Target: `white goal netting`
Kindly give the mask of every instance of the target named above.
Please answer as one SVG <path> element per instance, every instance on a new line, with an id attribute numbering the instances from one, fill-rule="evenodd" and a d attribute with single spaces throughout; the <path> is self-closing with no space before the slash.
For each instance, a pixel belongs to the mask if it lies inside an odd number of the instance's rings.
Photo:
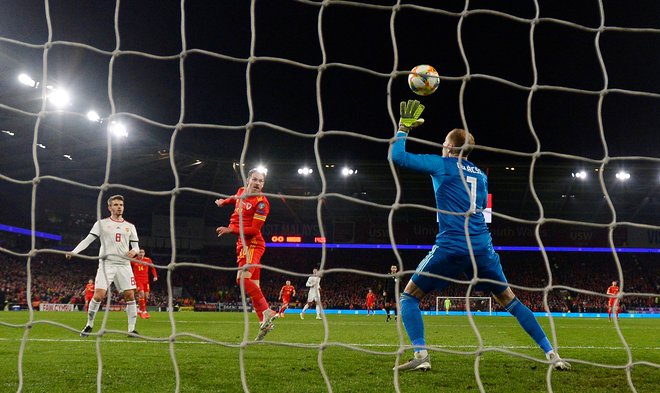
<path id="1" fill-rule="evenodd" d="M 638 352 L 615 317 L 609 344 L 624 354 L 615 364 L 578 352 L 592 344 L 565 340 L 556 318 L 585 312 L 605 317 L 606 288 L 616 280 L 625 317 L 660 312 L 659 222 L 660 135 L 657 131 L 660 109 L 660 9 L 655 2 L 592 1 L 568 6 L 551 1 L 498 2 L 468 1 L 323 1 L 301 0 L 218 2 L 65 2 L 16 0 L 0 2 L 0 196 L 5 203 L 0 224 L 0 292 L 10 307 L 27 309 L 28 316 L 19 322 L 0 311 L 0 347 L 8 374 L 2 374 L 1 391 L 76 390 L 64 382 L 35 382 L 43 371 L 34 366 L 40 356 L 60 356 L 31 350 L 41 342 L 71 340 L 71 352 L 60 354 L 73 364 L 83 358 L 92 365 L 96 391 L 123 390 L 113 382 L 125 369 L 106 371 L 118 360 L 107 356 L 109 349 L 133 345 L 105 333 L 122 333 L 107 312 L 97 317 L 93 348 L 78 342 L 79 326 L 55 314 L 38 314 L 38 302 L 47 296 L 54 305 L 78 295 L 94 264 L 93 252 L 65 263 L 64 256 L 106 212 L 106 197 L 119 193 L 126 197 L 126 217 L 138 227 L 141 244 L 150 249 L 160 277 L 154 296 L 167 316 L 167 334 L 151 335 L 137 324 L 147 344 L 167 346 L 148 367 L 168 371 L 164 389 L 175 391 L 267 391 L 260 377 L 281 359 L 262 348 L 277 348 L 295 359 L 268 375 L 294 381 L 306 379 L 311 368 L 295 364 L 296 351 L 312 351 L 318 391 L 367 391 L 377 387 L 409 392 L 413 380 L 390 370 L 412 349 L 400 319 L 381 341 L 355 343 L 342 338 L 346 330 L 333 324 L 331 309 L 359 311 L 368 287 L 374 289 L 378 311 L 390 264 L 398 265 L 397 293 L 401 291 L 437 232 L 435 204 L 429 179 L 397 169 L 387 161 L 402 99 L 418 98 L 426 105 L 425 124 L 410 135 L 409 151 L 437 154 L 447 131 L 458 126 L 473 132 L 478 143 L 470 159 L 488 171 L 494 209 L 491 230 L 511 286 L 525 304 L 539 315 L 550 340 L 575 367 L 599 371 L 633 393 L 658 384 L 660 369 L 657 338 Z M 244 293 L 236 289 L 233 241 L 215 238 L 214 228 L 227 223 L 229 211 L 219 212 L 212 200 L 233 195 L 252 166 L 269 167 L 265 191 L 273 206 L 263 231 L 269 244 L 262 262 L 262 287 L 273 308 L 285 279 L 295 280 L 299 292 L 295 312 L 304 304 L 304 280 L 317 265 L 321 272 L 325 314 L 318 340 L 305 339 L 305 331 L 274 330 L 265 343 L 253 343 L 255 322 Z M 448 355 L 467 363 L 466 389 L 491 390 L 481 359 L 492 354 L 548 368 L 538 389 L 590 390 L 588 378 L 560 378 L 532 347 L 491 344 L 483 335 L 490 327 L 470 311 L 459 329 L 470 332 L 470 344 L 450 346 L 428 339 L 434 360 Z M 476 300 L 468 309 L 502 310 L 476 290 L 479 278 L 453 281 L 447 293 L 429 295 L 422 305 L 428 313 L 444 314 L 444 298 Z M 413 97 L 405 79 L 417 64 L 433 64 L 442 78 L 438 91 L 427 97 Z M 243 311 L 239 332 L 230 337 L 214 334 L 230 325 L 222 313 L 192 321 L 176 310 L 199 307 Z M 237 350 L 234 385 L 218 387 L 221 364 L 197 376 L 191 358 L 210 364 Z M 377 385 L 361 386 L 361 374 L 344 375 L 339 366 L 358 357 L 361 364 L 384 364 Z M 42 326 L 57 327 L 59 337 L 42 337 Z M 146 385 L 164 377 L 145 372 L 140 375 Z M 306 392 L 308 385 L 288 387 Z"/>

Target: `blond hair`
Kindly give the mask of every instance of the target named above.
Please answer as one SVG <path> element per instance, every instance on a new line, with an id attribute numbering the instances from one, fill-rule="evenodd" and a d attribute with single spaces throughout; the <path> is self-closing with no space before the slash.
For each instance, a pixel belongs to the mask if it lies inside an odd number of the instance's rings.
<path id="1" fill-rule="evenodd" d="M 124 197 L 122 195 L 116 194 L 118 195 L 114 195 L 108 198 L 107 203 L 109 207 L 111 205 L 113 200 L 121 200 L 122 202 L 124 201 Z"/>
<path id="2" fill-rule="evenodd" d="M 460 153 L 461 147 L 463 147 L 463 157 L 467 157 L 471 152 L 475 144 L 475 140 L 473 134 L 468 132 L 464 129 L 456 128 L 449 132 L 447 136 L 449 142 L 454 146 L 451 150 L 452 155 L 458 156 Z"/>

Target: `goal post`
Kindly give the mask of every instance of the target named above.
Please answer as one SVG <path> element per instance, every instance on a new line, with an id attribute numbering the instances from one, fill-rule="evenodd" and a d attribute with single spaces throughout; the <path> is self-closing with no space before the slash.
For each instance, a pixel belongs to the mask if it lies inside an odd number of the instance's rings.
<path id="1" fill-rule="evenodd" d="M 435 309 L 436 316 L 442 312 L 455 311 L 468 311 L 468 298 L 469 300 L 469 312 L 488 312 L 488 315 L 492 315 L 492 297 L 468 297 L 470 298 L 451 296 L 436 296 Z M 448 311 L 445 302 L 448 298 L 450 302 Z"/>

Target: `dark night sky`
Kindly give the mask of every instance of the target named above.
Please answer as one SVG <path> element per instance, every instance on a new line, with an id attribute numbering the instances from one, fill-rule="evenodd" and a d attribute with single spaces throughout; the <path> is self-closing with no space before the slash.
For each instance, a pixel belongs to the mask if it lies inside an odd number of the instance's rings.
<path id="1" fill-rule="evenodd" d="M 179 1 L 122 1 L 118 19 L 121 56 L 91 50 L 114 51 L 117 45 L 114 22 L 115 2 L 49 2 L 53 44 L 47 55 L 48 84 L 67 87 L 75 98 L 67 113 L 47 113 L 40 124 L 38 141 L 48 147 L 38 152 L 41 175 L 54 175 L 99 186 L 104 179 L 108 140 L 100 124 L 93 126 L 81 115 L 93 107 L 105 118 L 112 112 L 108 83 L 110 68 L 116 119 L 126 122 L 131 133 L 125 141 L 114 141 L 110 182 L 125 183 L 152 190 L 171 190 L 174 181 L 168 164 L 157 151 L 172 151 L 184 185 L 226 194 L 234 191 L 217 178 L 238 184 L 231 162 L 241 158 L 247 134 L 246 165 L 282 163 L 315 166 L 315 147 L 322 163 L 357 166 L 385 160 L 394 125 L 387 108 L 390 104 L 396 117 L 399 100 L 415 98 L 406 85 L 406 71 L 419 64 L 432 64 L 443 79 L 438 92 L 424 99 L 426 124 L 412 136 L 439 144 L 448 130 L 462 125 L 460 105 L 478 144 L 523 153 L 533 153 L 537 147 L 527 119 L 528 88 L 533 84 L 529 22 L 521 20 L 535 17 L 534 1 L 470 1 L 470 14 L 462 22 L 460 34 L 471 76 L 460 99 L 462 79 L 468 71 L 458 44 L 458 25 L 464 1 L 406 1 L 394 18 L 395 52 L 390 32 L 393 1 L 368 1 L 380 8 L 357 7 L 355 3 L 320 6 L 320 2 L 284 0 L 254 1 L 254 37 L 251 31 L 251 1 L 185 1 L 185 38 L 187 51 L 183 64 L 185 89 L 180 90 L 181 8 Z M 534 38 L 538 85 L 585 89 L 589 94 L 551 89 L 536 90 L 531 101 L 531 121 L 542 151 L 578 155 L 599 161 L 608 156 L 645 156 L 653 159 L 644 163 L 659 167 L 660 147 L 660 3 L 656 1 L 603 1 L 605 26 L 651 28 L 648 32 L 602 31 L 599 41 L 609 88 L 651 93 L 652 97 L 609 91 L 602 103 L 602 117 L 606 145 L 602 143 L 598 121 L 598 93 L 606 85 L 595 48 L 596 30 L 600 26 L 599 1 L 545 1 L 539 1 L 539 17 L 561 19 L 563 24 L 544 19 L 535 25 Z M 41 108 L 40 92 L 15 83 L 20 71 L 42 79 L 44 47 L 49 35 L 42 0 L 0 2 L 0 105 L 0 126 L 17 134 L 11 138 L 1 134 L 0 173 L 17 180 L 33 179 L 32 146 L 36 118 L 16 111 L 36 113 Z M 528 167 L 531 159 L 500 152 L 477 151 L 471 159 L 490 169 L 509 162 Z M 206 182 L 196 177 L 191 164 L 198 159 L 216 163 Z M 591 163 L 542 157 L 538 163 L 568 167 Z M 410 148 L 418 152 L 437 152 L 437 147 L 412 142 Z M 313 138 L 320 131 L 340 130 L 356 133 L 347 137 L 330 133 Z M 325 61 L 317 33 L 320 22 L 326 66 L 319 75 L 317 67 Z M 286 192 L 285 181 L 276 179 L 274 192 Z M 657 185 L 641 192 L 646 198 L 657 195 Z M 183 112 L 183 127 L 171 138 Z M 613 171 L 627 161 L 617 161 L 607 166 Z M 393 188 L 390 173 L 381 188 Z M 483 75 L 499 78 L 519 86 L 513 87 Z M 62 154 L 72 154 L 74 161 L 62 160 Z M 320 107 L 317 98 L 316 82 L 320 84 Z M 63 43 L 72 42 L 90 47 L 84 48 Z M 248 121 L 257 123 L 246 133 Z M 495 10 L 496 14 L 472 10 Z"/>

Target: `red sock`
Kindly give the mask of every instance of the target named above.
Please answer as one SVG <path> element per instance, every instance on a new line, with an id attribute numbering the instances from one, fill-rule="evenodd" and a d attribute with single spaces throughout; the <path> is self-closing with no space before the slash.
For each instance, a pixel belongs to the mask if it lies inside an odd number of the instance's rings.
<path id="1" fill-rule="evenodd" d="M 280 310 L 279 313 L 283 314 L 288 307 L 288 305 L 283 305 Z"/>
<path id="2" fill-rule="evenodd" d="M 252 302 L 260 321 L 263 319 L 262 316 L 263 312 L 268 308 L 268 304 L 260 288 L 250 279 L 244 279 L 243 282 L 246 294 L 252 299 Z M 238 280 L 239 286 L 242 280 Z"/>
<path id="3" fill-rule="evenodd" d="M 146 299 L 144 298 L 140 298 L 139 301 L 139 309 L 144 312 L 146 311 Z"/>

